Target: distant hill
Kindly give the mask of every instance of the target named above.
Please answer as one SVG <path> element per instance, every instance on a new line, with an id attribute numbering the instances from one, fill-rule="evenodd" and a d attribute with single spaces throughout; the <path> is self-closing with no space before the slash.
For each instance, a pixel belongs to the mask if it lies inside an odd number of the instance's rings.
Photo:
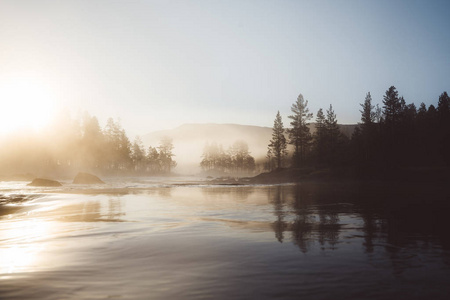
<path id="1" fill-rule="evenodd" d="M 175 158 L 178 164 L 176 172 L 188 174 L 200 172 L 199 165 L 204 147 L 207 143 L 215 142 L 222 145 L 226 151 L 236 140 L 243 140 L 248 143 L 251 155 L 255 157 L 257 163 L 264 161 L 267 151 L 267 147 L 271 138 L 273 128 L 247 125 L 231 124 L 214 124 L 185 124 L 173 129 L 151 132 L 141 137 L 143 142 L 146 147 L 150 146 L 157 147 L 161 139 L 166 136 L 173 138 Z M 346 135 L 350 137 L 356 125 L 339 125 L 342 132 Z M 315 126 L 311 123 L 311 132 L 315 132 Z"/>

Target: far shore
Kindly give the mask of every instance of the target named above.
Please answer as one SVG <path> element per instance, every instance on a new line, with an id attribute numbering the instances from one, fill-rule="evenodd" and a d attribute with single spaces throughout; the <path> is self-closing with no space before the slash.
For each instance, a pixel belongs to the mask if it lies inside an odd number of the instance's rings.
<path id="1" fill-rule="evenodd" d="M 281 168 L 268 172 L 262 173 L 252 177 L 243 177 L 239 178 L 229 177 L 217 178 L 210 181 L 213 184 L 228 185 L 263 184 L 277 184 L 290 183 L 313 182 L 342 182 L 340 181 L 367 182 L 373 181 L 382 182 L 422 183 L 450 183 L 450 170 L 447 168 L 408 168 L 374 169 L 370 170 L 366 169 L 343 168 L 329 169 L 301 168 Z"/>
<path id="2" fill-rule="evenodd" d="M 327 169 L 309 168 L 281 168 L 268 172 L 264 172 L 254 176 L 242 177 L 244 176 L 220 174 L 224 176 L 207 176 L 204 174 L 190 175 L 185 177 L 202 178 L 202 180 L 190 180 L 179 182 L 171 182 L 169 178 L 180 178 L 185 176 L 176 174 L 161 176 L 128 176 L 125 174 L 122 176 L 106 176 L 100 177 L 107 182 L 109 178 L 152 178 L 167 178 L 169 181 L 161 181 L 161 185 L 175 186 L 198 185 L 211 185 L 234 186 L 260 184 L 264 185 L 281 184 L 292 184 L 306 182 L 360 182 L 413 183 L 418 184 L 425 183 L 450 184 L 450 169 L 445 167 L 427 168 L 399 168 L 383 169 L 379 168 L 365 169 L 344 168 Z M 0 181 L 26 181 L 30 182 L 37 177 L 29 173 L 7 176 L 0 176 Z M 118 192 L 118 189 L 124 189 L 125 193 L 127 188 L 112 188 L 104 187 L 103 191 Z M 94 187 L 91 189 L 81 189 L 83 193 L 98 190 Z M 64 177 L 61 182 L 63 183 L 69 179 Z M 52 178 L 48 175 L 48 179 L 61 180 L 57 178 Z M 131 189 L 136 190 L 140 189 L 138 186 Z"/>

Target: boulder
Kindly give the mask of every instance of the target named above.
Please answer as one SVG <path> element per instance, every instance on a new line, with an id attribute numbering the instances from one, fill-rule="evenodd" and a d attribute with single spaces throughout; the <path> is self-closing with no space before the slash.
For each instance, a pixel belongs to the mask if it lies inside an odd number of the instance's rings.
<path id="1" fill-rule="evenodd" d="M 73 181 L 74 184 L 106 184 L 100 178 L 92 174 L 87 173 L 79 172 L 76 176 Z"/>
<path id="2" fill-rule="evenodd" d="M 27 185 L 29 186 L 48 187 L 58 187 L 63 185 L 60 182 L 53 180 L 41 178 L 34 178 L 32 182 Z"/>

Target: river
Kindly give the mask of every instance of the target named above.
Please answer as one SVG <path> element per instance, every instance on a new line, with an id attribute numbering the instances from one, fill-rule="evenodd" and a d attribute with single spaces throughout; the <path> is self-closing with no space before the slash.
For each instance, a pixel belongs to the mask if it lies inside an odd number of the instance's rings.
<path id="1" fill-rule="evenodd" d="M 26 182 L 0 182 L 0 299 L 425 299 L 446 299 L 450 291 L 450 236 L 448 232 L 449 196 L 445 187 L 431 184 L 426 186 L 378 183 L 306 183 L 286 185 L 212 186 L 200 180 L 184 179 L 121 178 L 107 180 L 107 185 L 89 186 L 66 183 L 60 188 L 39 188 L 26 186 Z"/>

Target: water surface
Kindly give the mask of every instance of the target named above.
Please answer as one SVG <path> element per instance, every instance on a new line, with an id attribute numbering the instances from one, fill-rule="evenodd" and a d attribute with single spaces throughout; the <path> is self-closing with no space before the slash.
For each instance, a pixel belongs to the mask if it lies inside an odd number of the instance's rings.
<path id="1" fill-rule="evenodd" d="M 297 185 L 250 186 L 209 186 L 201 183 L 183 180 L 167 183 L 137 178 L 112 180 L 105 186 L 83 186 L 66 184 L 61 188 L 30 188 L 20 182 L 1 182 L 0 189 L 0 298 L 5 299 L 222 299 L 274 298 L 283 299 L 341 299 L 345 298 L 386 299 L 422 299 L 428 297 L 444 300 L 450 291 L 450 236 L 448 232 L 448 194 L 443 186 L 423 186 L 341 183 L 305 183 Z"/>

